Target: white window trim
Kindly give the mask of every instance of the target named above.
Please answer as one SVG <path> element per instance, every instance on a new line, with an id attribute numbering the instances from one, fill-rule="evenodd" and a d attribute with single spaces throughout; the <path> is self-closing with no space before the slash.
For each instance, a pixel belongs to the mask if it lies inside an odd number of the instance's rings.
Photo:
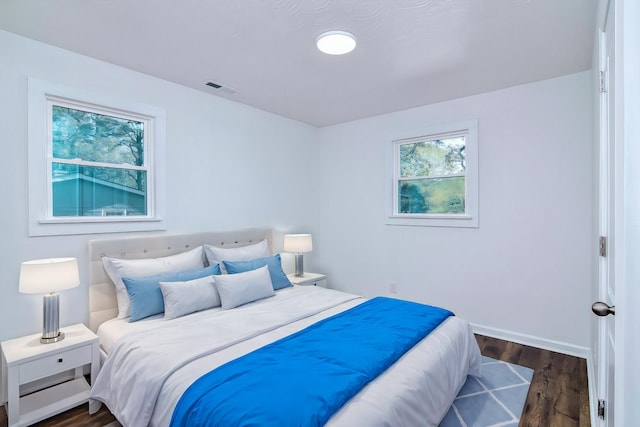
<path id="1" fill-rule="evenodd" d="M 386 225 L 392 225 L 475 228 L 479 227 L 478 208 L 478 121 L 473 119 L 465 121 L 427 127 L 411 132 L 399 133 L 390 135 L 387 153 L 386 206 Z M 467 136 L 465 143 L 466 170 L 465 187 L 465 214 L 402 214 L 398 212 L 397 191 L 397 169 L 399 165 L 399 160 L 396 149 L 400 142 L 431 136 L 454 133 L 466 130 Z"/>
<path id="2" fill-rule="evenodd" d="M 166 230 L 165 215 L 165 179 L 166 111 L 161 108 L 66 86 L 29 77 L 28 82 L 28 166 L 29 236 L 92 234 L 119 232 Z M 51 185 L 51 173 L 49 166 L 50 147 L 48 133 L 48 98 L 67 99 L 82 104 L 91 104 L 106 111 L 118 110 L 131 114 L 151 118 L 154 125 L 148 130 L 153 134 L 153 147 L 149 148 L 145 161 L 153 171 L 153 179 L 148 184 L 149 211 L 147 216 L 70 217 L 53 217 L 50 211 Z"/>

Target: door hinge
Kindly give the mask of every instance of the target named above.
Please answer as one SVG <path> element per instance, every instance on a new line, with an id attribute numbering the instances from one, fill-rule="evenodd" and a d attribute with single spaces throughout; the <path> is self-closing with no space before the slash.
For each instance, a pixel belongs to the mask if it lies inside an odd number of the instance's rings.
<path id="1" fill-rule="evenodd" d="M 607 237 L 605 236 L 600 236 L 599 241 L 599 255 L 602 257 L 606 257 L 607 255 Z"/>
<path id="2" fill-rule="evenodd" d="M 599 74 L 600 89 L 600 93 L 605 93 L 607 92 L 606 83 L 605 77 L 606 77 L 605 71 L 600 71 Z"/>
<path id="3" fill-rule="evenodd" d="M 605 418 L 605 402 L 603 399 L 599 399 L 598 402 L 598 416 L 599 418 L 604 420 Z"/>

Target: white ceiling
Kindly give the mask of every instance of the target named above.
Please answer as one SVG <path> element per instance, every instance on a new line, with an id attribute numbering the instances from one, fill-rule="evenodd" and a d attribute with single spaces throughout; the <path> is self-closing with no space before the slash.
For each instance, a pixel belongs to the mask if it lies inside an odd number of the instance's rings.
<path id="1" fill-rule="evenodd" d="M 317 126 L 329 125 L 586 70 L 591 68 L 597 0 L 0 0 L 0 28 L 34 39 Z M 322 32 L 335 29 L 348 30 L 358 38 L 357 50 L 343 56 L 331 56 L 320 53 L 315 47 L 316 37 Z M 208 80 L 237 89 L 237 93 L 229 94 L 204 86 Z"/>

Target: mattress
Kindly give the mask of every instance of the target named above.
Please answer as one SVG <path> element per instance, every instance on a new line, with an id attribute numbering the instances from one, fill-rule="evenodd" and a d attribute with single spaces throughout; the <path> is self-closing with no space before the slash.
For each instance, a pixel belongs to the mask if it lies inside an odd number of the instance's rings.
<path id="1" fill-rule="evenodd" d="M 275 296 L 232 310 L 212 309 L 168 321 L 159 316 L 131 323 L 124 319 L 113 319 L 102 324 L 98 332 L 103 349 L 108 355 L 91 396 L 105 403 L 123 425 L 132 426 L 141 425 L 168 426 L 175 405 L 186 388 L 202 375 L 229 361 L 304 328 L 320 320 L 360 304 L 365 298 L 328 289 L 296 286 L 278 291 Z M 480 354 L 468 321 L 451 316 L 374 381 L 366 386 L 329 420 L 327 426 L 394 426 L 437 425 L 445 414 L 466 378 L 467 374 L 479 375 Z M 192 355 L 184 353 L 184 348 L 201 348 Z M 213 340 L 213 334 L 216 342 L 211 344 L 211 349 L 205 350 L 205 343 Z M 197 334 L 195 324 L 203 328 L 203 337 Z M 128 394 L 133 386 L 139 389 L 137 394 Z M 131 356 L 137 348 L 143 356 Z M 164 371 L 168 372 L 162 377 L 154 373 Z M 151 367 L 152 359 L 161 365 Z M 154 345 L 162 355 L 158 358 Z M 130 364 L 135 357 L 142 359 Z M 145 369 L 150 369 L 149 374 L 143 375 Z"/>

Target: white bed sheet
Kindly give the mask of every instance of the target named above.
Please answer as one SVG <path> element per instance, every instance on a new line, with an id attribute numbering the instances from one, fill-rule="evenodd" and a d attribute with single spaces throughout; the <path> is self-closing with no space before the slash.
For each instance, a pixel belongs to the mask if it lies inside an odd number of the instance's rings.
<path id="1" fill-rule="evenodd" d="M 451 317 L 413 348 L 376 380 L 368 385 L 328 421 L 327 425 L 332 427 L 353 426 L 436 426 L 445 414 L 468 374 L 479 375 L 480 353 L 470 326 L 466 321 L 457 317 Z M 163 383 L 149 418 L 149 426 L 168 426 L 175 406 L 181 395 L 192 382 L 209 371 L 231 360 L 299 330 L 317 321 L 350 308 L 365 300 L 357 296 L 339 293 L 344 301 L 320 312 L 265 332 L 190 361 L 168 375 Z M 122 319 L 113 319 L 102 324 L 98 332 L 103 349 L 109 353 L 121 336 L 141 334 L 149 335 L 160 332 L 170 321 L 165 321 L 160 315 L 138 322 L 130 323 Z M 284 299 L 306 301 L 325 301 L 326 294 L 338 292 L 315 287 L 294 287 L 279 291 L 277 296 L 254 304 L 282 308 L 277 305 Z M 217 316 L 223 310 L 226 317 L 234 311 L 214 309 L 191 315 L 196 323 L 200 317 Z M 126 425 L 131 424 L 131 419 L 113 412 Z M 112 393 L 118 393 L 118 387 L 112 387 Z"/>
<path id="2" fill-rule="evenodd" d="M 145 319 L 141 321 L 129 323 L 129 318 L 118 319 L 120 318 L 114 318 L 102 323 L 98 329 L 97 334 L 99 338 L 101 348 L 107 355 L 111 350 L 111 349 L 117 340 L 128 333 L 138 331 L 146 331 L 152 329 L 151 326 L 154 323 L 165 322 L 162 313 Z"/>

